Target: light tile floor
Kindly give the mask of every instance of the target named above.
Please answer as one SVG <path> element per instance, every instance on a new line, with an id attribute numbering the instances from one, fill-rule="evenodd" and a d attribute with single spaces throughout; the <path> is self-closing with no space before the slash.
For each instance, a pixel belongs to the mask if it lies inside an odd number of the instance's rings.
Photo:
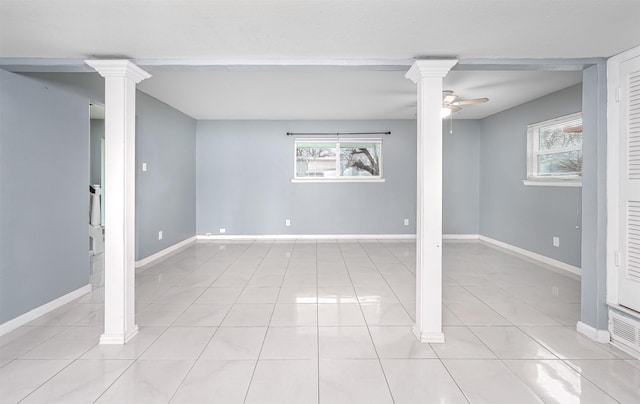
<path id="1" fill-rule="evenodd" d="M 137 319 L 141 333 L 125 346 L 97 346 L 103 323 L 101 262 L 94 260 L 91 280 L 97 285 L 93 292 L 0 338 L 0 403 L 92 403 L 366 403 L 640 403 L 640 362 L 613 347 L 592 342 L 574 331 L 580 312 L 580 285 L 576 279 L 477 242 L 446 243 L 444 250 L 443 312 L 447 344 L 419 344 L 410 332 L 415 310 L 415 243 L 402 241 L 302 241 L 294 242 L 216 242 L 195 244 L 157 263 L 137 270 Z"/>

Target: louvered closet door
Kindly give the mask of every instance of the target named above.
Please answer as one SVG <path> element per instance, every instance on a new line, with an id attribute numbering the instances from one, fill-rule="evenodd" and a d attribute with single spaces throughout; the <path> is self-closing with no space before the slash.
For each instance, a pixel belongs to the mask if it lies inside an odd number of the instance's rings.
<path id="1" fill-rule="evenodd" d="M 620 64 L 620 162 L 620 200 L 620 246 L 621 270 L 619 278 L 619 304 L 640 312 L 640 57 L 636 57 Z"/>

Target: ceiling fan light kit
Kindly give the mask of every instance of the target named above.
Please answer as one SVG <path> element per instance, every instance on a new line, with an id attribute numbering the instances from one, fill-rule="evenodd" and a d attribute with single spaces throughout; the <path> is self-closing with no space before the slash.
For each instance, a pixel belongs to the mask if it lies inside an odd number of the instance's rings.
<path id="1" fill-rule="evenodd" d="M 487 98 L 480 98 L 465 100 L 459 100 L 457 95 L 453 94 L 453 91 L 449 90 L 445 90 L 443 93 L 443 100 L 442 104 L 441 117 L 445 118 L 449 116 L 453 113 L 457 112 L 461 110 L 463 106 L 467 105 L 480 104 L 488 102 L 490 100 Z"/>

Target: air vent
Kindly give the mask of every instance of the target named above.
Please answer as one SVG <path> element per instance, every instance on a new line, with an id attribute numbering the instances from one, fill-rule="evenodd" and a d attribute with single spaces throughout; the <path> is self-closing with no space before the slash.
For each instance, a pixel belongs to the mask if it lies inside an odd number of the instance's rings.
<path id="1" fill-rule="evenodd" d="M 616 312 L 609 310 L 610 317 L 609 326 L 613 342 L 621 344 L 633 350 L 636 354 L 640 355 L 640 321 L 621 315 Z"/>
<path id="2" fill-rule="evenodd" d="M 627 218 L 627 240 L 628 244 L 627 249 L 627 278 L 640 282 L 640 201 L 628 201 Z"/>
<path id="3" fill-rule="evenodd" d="M 640 72 L 635 72 L 630 74 L 628 83 L 629 87 L 628 116 L 628 131 L 627 138 L 629 179 L 640 179 Z"/>

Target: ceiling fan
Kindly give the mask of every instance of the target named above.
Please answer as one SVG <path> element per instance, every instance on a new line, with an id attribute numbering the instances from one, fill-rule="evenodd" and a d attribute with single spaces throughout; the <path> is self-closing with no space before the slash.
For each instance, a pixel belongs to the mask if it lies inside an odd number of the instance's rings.
<path id="1" fill-rule="evenodd" d="M 480 98 L 465 100 L 459 100 L 457 95 L 453 94 L 453 91 L 449 90 L 445 90 L 443 93 L 443 98 L 441 114 L 442 118 L 444 118 L 450 115 L 454 112 L 459 112 L 462 108 L 462 106 L 469 105 L 485 103 L 490 100 L 487 98 Z"/>

